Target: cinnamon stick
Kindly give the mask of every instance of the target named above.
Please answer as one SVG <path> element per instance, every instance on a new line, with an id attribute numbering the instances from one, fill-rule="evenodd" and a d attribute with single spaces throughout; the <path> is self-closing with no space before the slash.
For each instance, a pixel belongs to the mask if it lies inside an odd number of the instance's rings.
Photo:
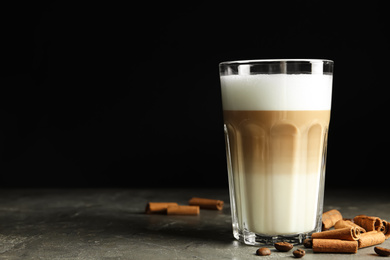
<path id="1" fill-rule="evenodd" d="M 348 228 L 330 230 L 321 232 L 315 233 L 312 234 L 312 239 L 336 239 L 354 241 L 359 239 L 360 235 L 360 229 L 355 227 L 346 227 Z"/>
<path id="2" fill-rule="evenodd" d="M 320 253 L 356 253 L 358 249 L 358 242 L 356 241 L 350 241 L 335 239 L 313 239 L 313 252 Z"/>
<path id="3" fill-rule="evenodd" d="M 362 248 L 375 245 L 380 244 L 384 242 L 386 238 L 383 232 L 374 231 L 370 231 L 363 234 L 362 233 L 358 241 L 359 247 L 360 248 Z"/>
<path id="4" fill-rule="evenodd" d="M 149 202 L 146 207 L 145 209 L 145 213 L 148 214 L 155 214 L 153 213 L 162 214 L 166 214 L 168 206 L 178 206 L 178 204 L 174 202 Z"/>
<path id="5" fill-rule="evenodd" d="M 170 215 L 198 215 L 200 211 L 199 206 L 168 206 L 167 210 L 167 214 Z"/>
<path id="6" fill-rule="evenodd" d="M 189 205 L 196 205 L 203 209 L 207 209 L 222 210 L 223 208 L 224 202 L 220 200 L 211 199 L 194 197 L 189 200 Z"/>
<path id="7" fill-rule="evenodd" d="M 359 228 L 360 232 L 361 233 L 365 233 L 366 231 L 365 229 L 358 225 L 354 223 L 350 220 L 340 219 L 342 220 L 337 221 L 334 226 L 335 229 L 338 229 L 350 227 L 354 227 Z"/>
<path id="8" fill-rule="evenodd" d="M 322 230 L 327 230 L 334 226 L 336 222 L 342 219 L 343 219 L 341 214 L 338 210 L 334 209 L 333 209 L 322 214 Z"/>
<path id="9" fill-rule="evenodd" d="M 384 228 L 382 232 L 384 233 L 386 239 L 390 238 L 390 222 L 388 222 L 384 220 L 382 220 L 382 225 L 383 223 Z"/>
<path id="10" fill-rule="evenodd" d="M 359 215 L 355 217 L 354 216 L 353 222 L 365 229 L 367 232 L 372 231 L 380 231 L 382 227 L 382 221 L 381 219 L 377 217 L 373 217 L 364 215 Z"/>

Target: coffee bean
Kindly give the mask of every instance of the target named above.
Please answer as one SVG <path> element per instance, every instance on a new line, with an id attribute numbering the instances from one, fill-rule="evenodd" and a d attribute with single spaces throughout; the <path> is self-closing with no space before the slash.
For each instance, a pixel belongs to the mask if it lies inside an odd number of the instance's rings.
<path id="1" fill-rule="evenodd" d="M 262 256 L 266 256 L 271 254 L 271 253 L 270 249 L 263 247 L 265 248 L 260 248 L 256 251 L 256 255 Z"/>
<path id="2" fill-rule="evenodd" d="M 287 252 L 293 248 L 293 245 L 287 242 L 277 242 L 279 243 L 275 243 L 274 246 L 277 250 L 283 252 Z"/>
<path id="3" fill-rule="evenodd" d="M 293 255 L 297 258 L 301 258 L 305 255 L 305 251 L 301 249 L 296 249 L 298 250 L 293 251 Z"/>
<path id="4" fill-rule="evenodd" d="M 313 243 L 312 239 L 305 239 L 303 243 L 303 244 L 305 247 L 306 248 L 312 248 Z"/>
<path id="5" fill-rule="evenodd" d="M 390 256 L 390 249 L 385 248 L 381 247 L 375 247 L 374 249 L 377 254 L 381 256 Z"/>

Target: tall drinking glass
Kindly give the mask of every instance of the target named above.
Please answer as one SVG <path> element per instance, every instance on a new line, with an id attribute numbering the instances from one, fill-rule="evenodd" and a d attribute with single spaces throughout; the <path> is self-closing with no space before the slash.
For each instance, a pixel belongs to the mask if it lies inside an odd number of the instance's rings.
<path id="1" fill-rule="evenodd" d="M 249 245 L 268 244 L 283 241 L 298 244 L 313 233 L 321 230 L 327 143 L 328 130 L 330 118 L 332 88 L 333 60 L 288 60 L 255 60 L 224 62 L 219 64 L 224 121 L 233 232 L 235 238 Z"/>

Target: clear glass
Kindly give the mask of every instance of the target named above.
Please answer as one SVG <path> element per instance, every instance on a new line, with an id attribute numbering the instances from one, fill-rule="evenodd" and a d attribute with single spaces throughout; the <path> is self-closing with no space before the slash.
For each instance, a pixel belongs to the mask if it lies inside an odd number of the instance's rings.
<path id="1" fill-rule="evenodd" d="M 249 245 L 274 244 L 279 241 L 285 241 L 295 244 L 299 244 L 313 233 L 321 230 L 328 130 L 330 118 L 333 68 L 333 61 L 327 60 L 251 60 L 219 63 L 224 122 L 233 232 L 235 238 Z"/>

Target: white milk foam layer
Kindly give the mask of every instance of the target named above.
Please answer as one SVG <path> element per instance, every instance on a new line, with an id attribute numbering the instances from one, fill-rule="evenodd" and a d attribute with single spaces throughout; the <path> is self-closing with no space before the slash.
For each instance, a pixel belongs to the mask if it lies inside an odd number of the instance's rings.
<path id="1" fill-rule="evenodd" d="M 330 110 L 331 106 L 332 84 L 332 76 L 319 74 L 274 74 L 266 75 L 261 74 L 257 75 L 233 75 L 221 76 L 221 88 L 223 107 L 224 110 L 314 110 Z"/>

